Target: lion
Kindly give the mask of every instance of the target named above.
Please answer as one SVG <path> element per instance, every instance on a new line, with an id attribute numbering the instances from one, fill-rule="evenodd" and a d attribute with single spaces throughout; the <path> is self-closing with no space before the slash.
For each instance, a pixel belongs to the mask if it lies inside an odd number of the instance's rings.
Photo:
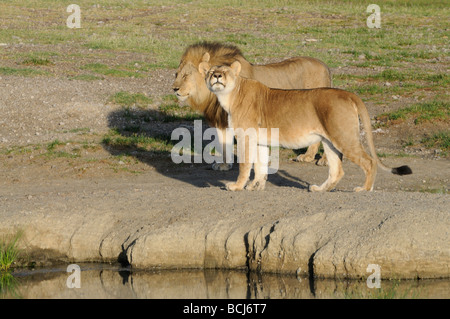
<path id="1" fill-rule="evenodd" d="M 242 151 L 238 156 L 245 156 L 245 160 L 240 160 L 238 178 L 236 182 L 227 184 L 227 189 L 233 191 L 242 190 L 247 184 L 254 159 L 254 180 L 247 186 L 249 190 L 263 189 L 267 178 L 260 156 L 250 153 L 249 139 L 242 133 L 249 128 L 256 128 L 258 147 L 266 147 L 273 144 L 292 149 L 305 147 L 322 141 L 329 166 L 329 177 L 321 186 L 313 185 L 309 187 L 311 192 L 331 191 L 343 176 L 342 157 L 345 156 L 361 167 L 365 174 L 365 184 L 361 187 L 356 187 L 353 191 L 372 191 L 378 166 L 394 174 L 401 175 L 413 174 L 408 166 L 392 168 L 383 165 L 377 156 L 374 145 L 369 114 L 362 100 L 356 94 L 336 88 L 324 88 L 293 90 L 272 89 L 255 80 L 243 78 L 240 74 L 242 69 L 240 62 L 236 61 L 229 66 L 211 66 L 206 61 L 199 64 L 199 72 L 205 77 L 206 87 L 216 95 L 221 106 L 229 115 L 229 120 L 235 132 L 238 143 L 245 141 L 245 155 Z M 360 140 L 359 117 L 366 133 L 371 156 L 364 150 Z M 269 129 L 278 128 L 278 141 L 273 140 L 270 131 L 266 136 L 266 140 L 261 140 L 258 135 L 261 128 Z"/>
<path id="2" fill-rule="evenodd" d="M 202 42 L 190 46 L 185 50 L 176 73 L 176 78 L 173 84 L 173 90 L 180 102 L 185 102 L 194 109 L 201 112 L 210 126 L 215 127 L 220 131 L 219 138 L 226 136 L 225 130 L 228 126 L 228 115 L 220 106 L 215 95 L 208 90 L 205 84 L 204 77 L 198 72 L 198 67 L 201 62 L 207 62 L 213 65 L 230 65 L 235 61 L 239 61 L 241 65 L 241 76 L 257 80 L 266 85 L 273 88 L 290 89 L 301 89 L 331 86 L 331 74 L 329 69 L 322 61 L 309 57 L 297 57 L 288 59 L 281 62 L 264 65 L 254 65 L 248 62 L 237 47 L 214 42 Z M 316 143 L 308 148 L 307 152 L 297 157 L 297 161 L 313 162 L 321 143 Z M 213 163 L 213 170 L 230 170 L 233 164 L 222 163 Z M 225 158 L 226 145 L 233 142 L 222 139 L 223 154 Z M 320 165 L 326 165 L 326 158 L 322 157 L 316 164 Z"/>

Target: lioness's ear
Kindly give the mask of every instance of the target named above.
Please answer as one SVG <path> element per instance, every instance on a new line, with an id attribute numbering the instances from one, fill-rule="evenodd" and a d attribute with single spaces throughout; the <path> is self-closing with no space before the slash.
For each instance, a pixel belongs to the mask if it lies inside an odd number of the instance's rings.
<path id="1" fill-rule="evenodd" d="M 209 62 L 210 58 L 210 56 L 208 52 L 207 52 L 203 55 L 202 60 L 202 62 Z"/>
<path id="2" fill-rule="evenodd" d="M 210 66 L 208 62 L 202 62 L 199 64 L 199 68 L 198 68 L 201 75 L 205 75 L 208 71 L 210 68 Z"/>
<path id="3" fill-rule="evenodd" d="M 234 72 L 236 76 L 238 76 L 241 70 L 241 65 L 239 61 L 236 61 L 232 63 L 230 67 L 231 67 L 231 68 Z"/>

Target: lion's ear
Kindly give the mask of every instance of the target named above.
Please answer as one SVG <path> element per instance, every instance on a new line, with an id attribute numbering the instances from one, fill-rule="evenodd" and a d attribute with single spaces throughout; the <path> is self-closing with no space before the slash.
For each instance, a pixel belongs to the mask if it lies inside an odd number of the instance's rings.
<path id="1" fill-rule="evenodd" d="M 208 62 L 201 62 L 199 65 L 199 71 L 201 75 L 205 75 L 208 71 L 210 68 L 210 66 Z"/>
<path id="2" fill-rule="evenodd" d="M 239 61 L 236 61 L 232 63 L 230 67 L 231 67 L 231 68 L 234 72 L 236 76 L 238 76 L 241 70 L 241 65 Z"/>
<path id="3" fill-rule="evenodd" d="M 209 62 L 210 58 L 210 56 L 208 52 L 207 52 L 203 55 L 202 60 L 202 62 Z"/>

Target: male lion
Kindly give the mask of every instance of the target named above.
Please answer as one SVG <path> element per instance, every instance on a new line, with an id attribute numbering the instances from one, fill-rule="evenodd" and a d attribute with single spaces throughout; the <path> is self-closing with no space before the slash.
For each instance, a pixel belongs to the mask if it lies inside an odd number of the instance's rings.
<path id="1" fill-rule="evenodd" d="M 411 169 L 407 166 L 395 168 L 388 168 L 381 163 L 376 154 L 372 136 L 370 120 L 366 107 L 360 98 L 354 94 L 343 90 L 332 88 L 321 88 L 302 90 L 290 90 L 272 89 L 254 80 L 242 78 L 240 74 L 241 68 L 240 62 L 236 61 L 229 66 L 215 66 L 211 68 L 207 62 L 202 62 L 199 67 L 200 74 L 204 74 L 207 87 L 217 96 L 220 104 L 229 115 L 229 119 L 235 131 L 238 143 L 245 139 L 245 160 L 240 159 L 239 170 L 239 175 L 236 183 L 226 185 L 229 190 L 242 190 L 248 181 L 253 161 L 255 161 L 255 178 L 247 188 L 251 190 L 256 189 L 263 189 L 267 178 L 265 171 L 261 170 L 262 162 L 259 156 L 248 151 L 251 146 L 242 132 L 250 128 L 256 128 L 257 134 L 260 128 L 272 129 L 278 127 L 279 141 L 273 141 L 269 131 L 265 142 L 258 139 L 259 147 L 266 147 L 273 143 L 289 148 L 302 148 L 322 140 L 329 167 L 329 177 L 321 186 L 314 185 L 310 186 L 310 191 L 328 191 L 334 188 L 344 174 L 342 167 L 342 155 L 347 157 L 362 168 L 366 176 L 364 187 L 355 187 L 355 191 L 372 190 L 378 165 L 394 174 L 402 175 L 411 174 Z M 366 153 L 360 141 L 359 123 L 358 114 L 361 119 L 366 133 L 371 156 Z"/>
<path id="2" fill-rule="evenodd" d="M 329 69 L 322 61 L 309 57 L 296 57 L 281 62 L 264 65 L 254 65 L 248 62 L 237 47 L 213 42 L 202 42 L 188 47 L 184 53 L 176 73 L 176 78 L 173 84 L 173 90 L 180 101 L 185 101 L 194 109 L 203 113 L 209 125 L 218 129 L 223 134 L 218 134 L 219 138 L 225 136 L 225 130 L 228 126 L 228 115 L 220 106 L 215 95 L 208 90 L 205 84 L 204 77 L 199 73 L 198 69 L 200 62 L 208 62 L 212 65 L 230 65 L 235 61 L 239 61 L 241 65 L 241 76 L 257 80 L 271 88 L 294 89 L 301 89 L 331 86 L 331 77 Z M 297 161 L 313 162 L 318 149 L 321 143 L 316 143 L 308 148 L 306 153 L 297 157 Z M 223 163 L 213 163 L 213 170 L 229 170 L 232 164 L 227 164 L 224 160 Z M 225 153 L 227 143 L 233 143 L 233 141 L 226 141 L 224 138 L 221 142 Z M 326 158 L 319 159 L 318 165 L 326 165 Z"/>

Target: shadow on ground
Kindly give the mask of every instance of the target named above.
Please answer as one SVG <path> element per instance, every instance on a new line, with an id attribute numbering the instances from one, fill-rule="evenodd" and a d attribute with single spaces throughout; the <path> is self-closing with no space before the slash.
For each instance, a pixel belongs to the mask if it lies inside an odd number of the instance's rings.
<path id="1" fill-rule="evenodd" d="M 171 158 L 171 148 L 180 141 L 171 139 L 171 134 L 174 129 L 182 127 L 188 129 L 192 138 L 194 134 L 194 119 L 202 119 L 201 115 L 187 120 L 182 116 L 170 115 L 158 110 L 150 110 L 126 108 L 109 113 L 108 118 L 108 126 L 111 133 L 103 139 L 103 147 L 111 154 L 115 156 L 125 155 L 130 156 L 156 169 L 162 175 L 188 183 L 196 187 L 224 187 L 224 181 L 232 181 L 237 179 L 238 171 L 237 158 L 234 159 L 233 169 L 229 171 L 213 171 L 210 164 L 204 162 L 200 163 L 185 163 L 175 164 Z M 268 182 L 278 186 L 295 187 L 301 189 L 308 189 L 309 184 L 283 170 L 279 170 L 274 174 L 269 175 Z M 202 132 L 209 127 L 203 119 Z M 212 141 L 204 139 L 202 149 Z M 206 175 L 205 170 L 209 171 Z"/>

